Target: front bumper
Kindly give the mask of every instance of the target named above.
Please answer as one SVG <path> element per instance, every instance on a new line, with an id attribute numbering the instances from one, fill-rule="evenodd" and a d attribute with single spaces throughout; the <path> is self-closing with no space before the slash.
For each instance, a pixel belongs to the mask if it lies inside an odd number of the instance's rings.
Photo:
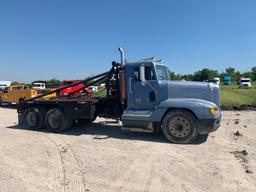
<path id="1" fill-rule="evenodd" d="M 199 133 L 200 135 L 207 134 L 211 132 L 216 131 L 220 126 L 221 118 L 216 118 L 218 119 L 204 119 L 198 120 Z"/>

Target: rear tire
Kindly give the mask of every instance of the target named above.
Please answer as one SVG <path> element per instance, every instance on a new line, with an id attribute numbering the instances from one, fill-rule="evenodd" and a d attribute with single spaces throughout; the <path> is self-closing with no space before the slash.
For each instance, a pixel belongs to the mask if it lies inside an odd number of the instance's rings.
<path id="1" fill-rule="evenodd" d="M 45 123 L 44 117 L 45 119 L 45 110 L 43 108 L 39 107 L 31 107 L 27 109 L 24 115 L 24 118 L 26 127 L 32 130 L 38 130 L 42 129 L 45 126 L 44 121 Z"/>
<path id="2" fill-rule="evenodd" d="M 63 111 L 61 109 L 57 108 L 53 108 L 49 110 L 48 110 L 46 114 L 45 123 L 48 130 L 52 132 L 57 132 L 55 133 L 61 132 L 70 128 L 71 128 L 72 124 L 72 119 L 69 119 L 65 117 Z"/>
<path id="3" fill-rule="evenodd" d="M 186 144 L 191 143 L 197 138 L 198 134 L 198 128 L 197 121 L 193 114 L 185 110 L 174 110 L 169 112 L 168 112 L 165 116 L 162 122 L 162 129 L 163 133 L 168 140 L 173 143 L 182 144 Z"/>

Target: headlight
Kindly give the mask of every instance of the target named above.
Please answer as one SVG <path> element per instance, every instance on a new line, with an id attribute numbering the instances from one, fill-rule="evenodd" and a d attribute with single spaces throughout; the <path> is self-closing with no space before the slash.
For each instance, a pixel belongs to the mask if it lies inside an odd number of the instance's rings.
<path id="1" fill-rule="evenodd" d="M 213 116 L 215 116 L 217 113 L 217 108 L 212 107 L 210 108 L 209 109 L 209 113 Z"/>

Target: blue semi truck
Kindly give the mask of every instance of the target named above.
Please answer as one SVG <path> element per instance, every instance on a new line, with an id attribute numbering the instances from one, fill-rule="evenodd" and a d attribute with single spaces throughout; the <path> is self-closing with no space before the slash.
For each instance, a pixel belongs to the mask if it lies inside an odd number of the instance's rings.
<path id="1" fill-rule="evenodd" d="M 231 85 L 232 81 L 230 76 L 224 76 L 224 85 Z"/>
<path id="2" fill-rule="evenodd" d="M 102 97 L 94 97 L 87 93 L 85 89 L 77 90 L 80 94 L 72 93 L 65 96 L 61 96 L 47 100 L 42 99 L 46 94 L 27 100 L 20 100 L 17 111 L 18 113 L 19 123 L 31 129 L 37 130 L 45 128 L 54 132 L 60 132 L 70 128 L 74 122 L 91 123 L 98 117 L 113 118 L 118 119 L 122 121 L 122 129 L 131 131 L 156 132 L 161 131 L 170 142 L 177 143 L 191 143 L 196 139 L 198 135 L 207 134 L 216 130 L 220 125 L 220 121 L 221 115 L 219 105 L 219 86 L 211 83 L 199 82 L 191 82 L 171 81 L 168 68 L 159 60 L 153 58 L 145 59 L 133 62 L 126 62 L 124 58 L 124 51 L 119 47 L 121 58 L 120 62 L 113 61 L 111 70 L 89 78 L 74 84 L 54 90 L 48 93 L 58 92 L 69 87 L 81 84 L 85 87 L 104 81 L 106 85 L 106 96 Z"/>

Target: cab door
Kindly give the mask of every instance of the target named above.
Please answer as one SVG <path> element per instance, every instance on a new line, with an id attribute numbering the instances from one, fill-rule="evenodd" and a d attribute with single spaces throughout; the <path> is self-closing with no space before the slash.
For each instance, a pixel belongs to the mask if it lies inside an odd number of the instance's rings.
<path id="1" fill-rule="evenodd" d="M 149 110 L 154 108 L 159 102 L 158 92 L 159 86 L 156 76 L 155 72 L 154 67 L 153 65 L 145 65 L 145 76 L 146 82 L 142 82 L 140 79 L 140 69 L 139 67 L 135 67 L 133 73 L 133 78 L 132 82 L 133 86 L 132 85 L 133 94 L 132 99 L 133 97 L 133 107 L 134 109 L 145 110 Z"/>

